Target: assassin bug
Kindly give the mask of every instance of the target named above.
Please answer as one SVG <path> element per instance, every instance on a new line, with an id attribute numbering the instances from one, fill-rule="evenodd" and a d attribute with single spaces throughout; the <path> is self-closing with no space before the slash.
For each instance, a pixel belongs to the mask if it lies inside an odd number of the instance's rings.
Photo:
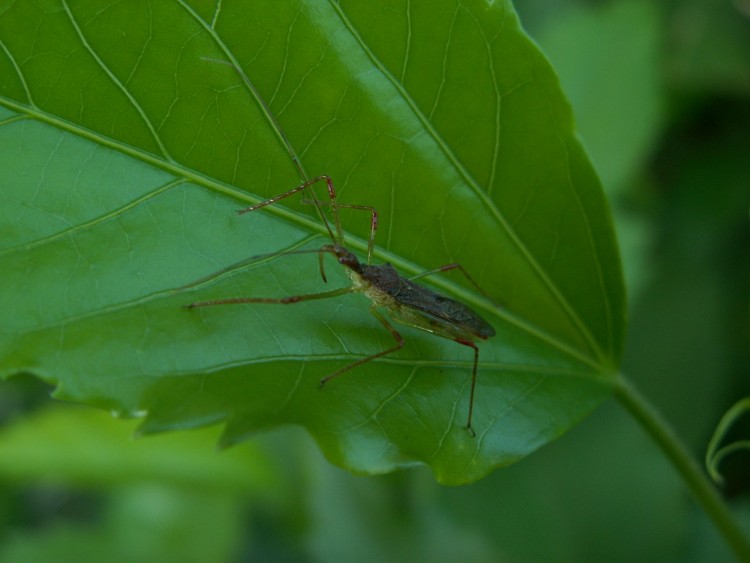
<path id="1" fill-rule="evenodd" d="M 351 286 L 318 293 L 273 298 L 259 297 L 239 297 L 196 302 L 186 305 L 188 309 L 233 304 L 291 304 L 311 300 L 332 298 L 350 293 L 363 293 L 371 300 L 370 312 L 394 338 L 395 344 L 391 347 L 359 359 L 322 378 L 320 382 L 321 388 L 333 379 L 358 366 L 393 353 L 404 347 L 404 338 L 379 310 L 385 310 L 392 321 L 413 327 L 454 341 L 464 346 L 472 348 L 474 353 L 467 423 L 467 429 L 473 437 L 472 419 L 479 353 L 476 342 L 496 335 L 493 327 L 467 306 L 414 282 L 418 278 L 455 269 L 459 270 L 480 293 L 487 296 L 464 268 L 456 263 L 445 265 L 408 278 L 401 276 L 389 262 L 373 266 L 372 261 L 375 236 L 378 224 L 378 213 L 373 206 L 339 203 L 332 178 L 324 175 L 308 179 L 291 145 L 255 87 L 241 70 L 235 67 L 245 83 L 261 105 L 288 152 L 302 179 L 303 183 L 277 196 L 238 211 L 240 215 L 253 212 L 303 191 L 309 191 L 311 196 L 304 202 L 315 206 L 331 240 L 331 244 L 326 244 L 316 250 L 293 251 L 288 253 L 317 252 L 322 280 L 327 283 L 324 267 L 324 256 L 331 253 L 343 267 L 352 282 Z M 343 208 L 368 211 L 372 216 L 365 264 L 346 248 L 338 210 Z M 328 202 L 316 199 L 311 186 L 325 181 L 328 194 Z M 324 206 L 329 208 L 333 219 L 333 229 L 323 210 Z"/>

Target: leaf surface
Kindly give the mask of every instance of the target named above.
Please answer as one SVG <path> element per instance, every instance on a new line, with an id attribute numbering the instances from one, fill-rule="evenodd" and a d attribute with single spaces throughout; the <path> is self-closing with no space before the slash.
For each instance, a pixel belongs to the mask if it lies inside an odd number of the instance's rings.
<path id="1" fill-rule="evenodd" d="M 57 396 L 98 405 L 125 415 L 145 415 L 144 432 L 225 422 L 224 442 L 232 443 L 260 429 L 288 423 L 306 426 L 330 460 L 357 472 L 377 473 L 420 462 L 430 464 L 440 482 L 465 484 L 520 458 L 563 433 L 608 396 L 621 351 L 624 326 L 623 287 L 611 220 L 598 180 L 575 135 L 571 113 L 548 63 L 522 31 L 509 2 L 463 2 L 127 2 L 13 2 L 0 11 L 0 190 L 0 374 L 31 372 L 58 385 Z M 277 297 L 326 291 L 350 283 L 334 261 L 327 262 L 328 284 L 321 282 L 315 254 L 246 259 L 283 250 L 316 248 L 328 241 L 321 220 L 295 197 L 239 218 L 235 210 L 290 189 L 300 181 L 272 118 L 234 67 L 246 73 L 284 131 L 309 176 L 330 174 L 342 202 L 376 207 L 380 214 L 375 262 L 390 261 L 406 276 L 459 261 L 499 306 L 486 299 L 455 272 L 424 278 L 425 283 L 469 305 L 492 324 L 498 334 L 481 345 L 472 439 L 465 430 L 473 350 L 399 324 L 406 344 L 399 352 L 366 364 L 318 389 L 318 379 L 356 360 L 394 345 L 392 337 L 368 312 L 368 300 L 360 294 L 290 305 L 243 305 L 184 310 L 193 301 L 238 296 Z M 341 211 L 348 246 L 364 260 L 370 216 L 353 208 Z"/>

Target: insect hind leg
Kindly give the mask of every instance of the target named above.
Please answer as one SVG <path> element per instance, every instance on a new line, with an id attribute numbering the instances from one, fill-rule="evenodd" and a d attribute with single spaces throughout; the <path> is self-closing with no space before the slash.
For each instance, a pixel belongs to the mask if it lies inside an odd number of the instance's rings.
<path id="1" fill-rule="evenodd" d="M 474 357 L 471 382 L 469 404 L 469 409 L 466 428 L 472 437 L 477 437 L 472 425 L 473 410 L 478 366 L 479 349 L 475 343 L 469 340 L 457 338 L 455 342 L 471 348 L 474 350 Z"/>

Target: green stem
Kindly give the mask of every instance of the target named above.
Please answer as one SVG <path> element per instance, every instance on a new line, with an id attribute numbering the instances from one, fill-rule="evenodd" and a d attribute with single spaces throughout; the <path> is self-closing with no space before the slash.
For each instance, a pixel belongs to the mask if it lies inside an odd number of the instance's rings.
<path id="1" fill-rule="evenodd" d="M 666 422 L 647 400 L 640 394 L 628 380 L 620 376 L 614 392 L 620 401 L 636 418 L 665 452 L 688 485 L 698 502 L 712 520 L 740 561 L 750 561 L 750 544 L 734 520 L 730 511 L 705 473 L 691 456 Z"/>

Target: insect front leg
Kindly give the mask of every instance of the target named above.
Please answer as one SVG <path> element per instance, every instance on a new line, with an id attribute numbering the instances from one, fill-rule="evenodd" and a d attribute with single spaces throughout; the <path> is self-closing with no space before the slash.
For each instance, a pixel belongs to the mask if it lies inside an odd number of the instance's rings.
<path id="1" fill-rule="evenodd" d="M 325 175 L 321 175 L 305 182 L 283 193 L 261 202 L 243 209 L 238 210 L 237 213 L 241 215 L 252 212 L 267 206 L 274 204 L 303 190 L 308 189 L 312 195 L 312 201 L 332 240 L 341 243 L 343 240 L 341 225 L 337 215 L 334 216 L 335 222 L 334 226 L 336 234 L 334 234 L 320 207 L 322 202 L 316 199 L 312 190 L 311 186 L 321 181 L 325 181 L 327 186 L 329 197 L 333 203 L 336 199 L 336 192 L 331 178 Z"/>
<path id="2" fill-rule="evenodd" d="M 348 204 L 340 203 L 334 200 L 328 202 L 317 200 L 303 200 L 302 203 L 321 205 L 327 205 L 332 208 L 336 221 L 339 221 L 338 209 L 342 208 L 364 210 L 370 212 L 371 216 L 370 233 L 368 241 L 367 264 L 371 264 L 374 246 L 375 236 L 378 226 L 378 211 L 372 206 L 353 204 Z"/>

